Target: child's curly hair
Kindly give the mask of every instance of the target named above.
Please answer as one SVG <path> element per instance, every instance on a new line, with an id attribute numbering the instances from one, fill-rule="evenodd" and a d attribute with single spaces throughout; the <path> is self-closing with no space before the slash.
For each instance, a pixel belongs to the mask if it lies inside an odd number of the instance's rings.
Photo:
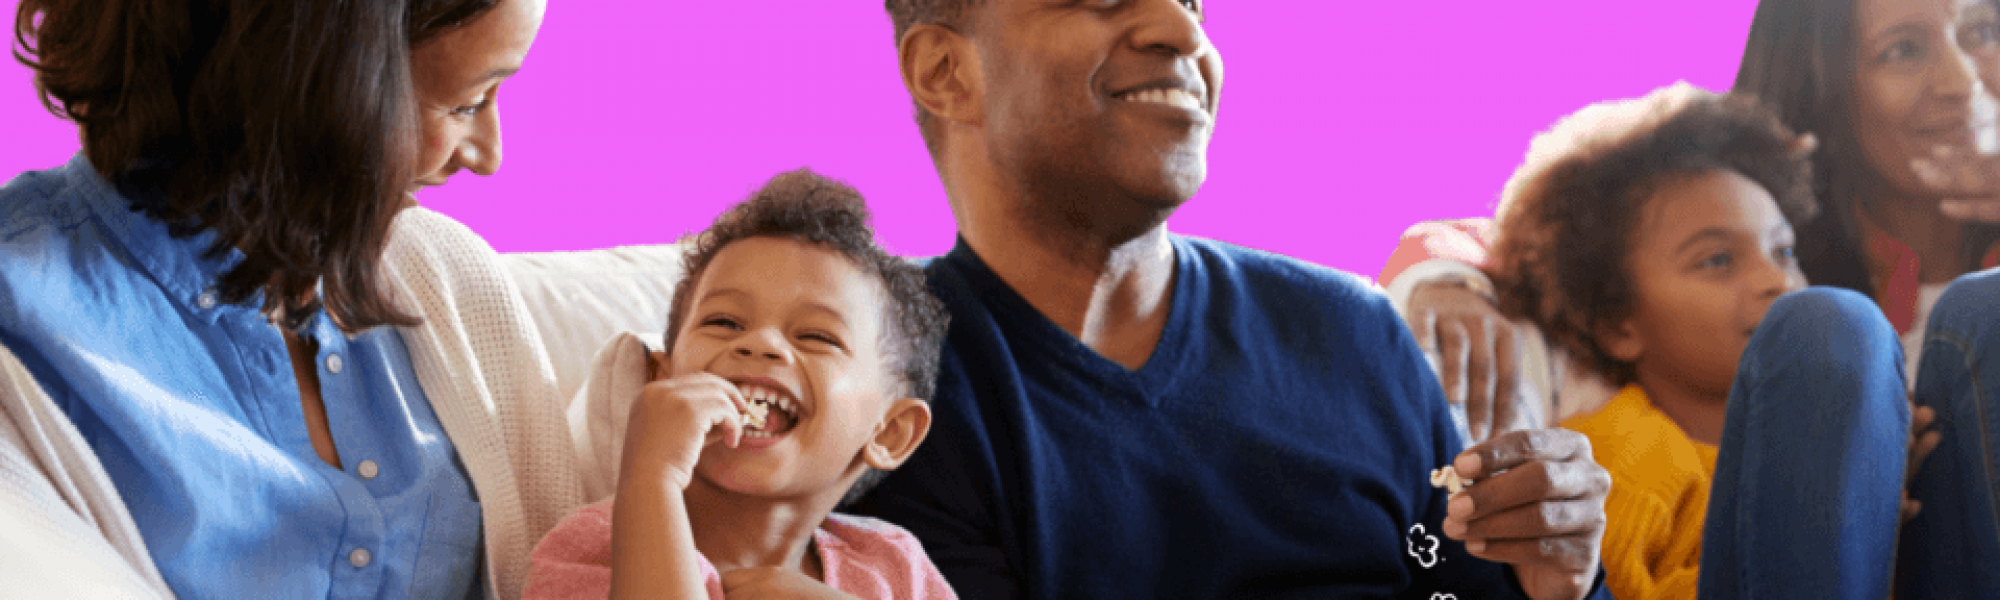
<path id="1" fill-rule="evenodd" d="M 1721 170 L 1734 171 L 1768 190 L 1788 222 L 1802 223 L 1817 211 L 1810 160 L 1813 143 L 1794 133 L 1754 99 L 1738 95 L 1718 95 L 1681 82 L 1635 99 L 1591 105 L 1565 118 L 1534 139 L 1524 163 L 1507 182 L 1498 211 L 1498 233 L 1489 264 L 1502 313 L 1534 322 L 1549 339 L 1621 386 L 1633 380 L 1632 365 L 1617 360 L 1596 342 L 1596 332 L 1625 318 L 1631 309 L 1632 287 L 1626 261 L 1647 200 L 1661 186 L 1683 178 Z"/>
<path id="2" fill-rule="evenodd" d="M 885 302 L 882 344 L 891 373 L 910 397 L 929 399 L 934 392 L 942 343 L 950 320 L 943 303 L 929 292 L 924 272 L 916 264 L 886 252 L 875 243 L 868 210 L 860 193 L 849 185 L 820 176 L 807 168 L 776 175 L 749 198 L 718 217 L 710 228 L 694 236 L 684 258 L 684 277 L 675 287 L 664 340 L 667 348 L 672 348 L 681 329 L 694 289 L 713 259 L 730 243 L 756 237 L 776 237 L 808 243 L 836 252 L 879 281 Z M 840 502 L 846 506 L 876 483 L 886 474 L 870 469 Z"/>

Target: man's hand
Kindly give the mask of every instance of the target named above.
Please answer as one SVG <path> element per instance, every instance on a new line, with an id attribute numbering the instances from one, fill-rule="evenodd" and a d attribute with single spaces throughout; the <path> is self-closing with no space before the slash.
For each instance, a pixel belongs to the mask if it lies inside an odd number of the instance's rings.
<path id="1" fill-rule="evenodd" d="M 807 576 L 798 570 L 773 567 L 755 567 L 733 570 L 720 575 L 725 596 L 732 600 L 787 599 L 801 598 L 850 599 L 854 597 Z"/>
<path id="2" fill-rule="evenodd" d="M 1443 528 L 1446 535 L 1465 542 L 1468 551 L 1474 556 L 1511 565 L 1526 592 L 1533 598 L 1571 600 L 1584 597 L 1596 579 L 1606 523 L 1604 504 L 1611 485 L 1610 473 L 1593 461 L 1589 440 L 1581 434 L 1563 428 L 1507 432 L 1465 451 L 1453 462 L 1457 473 L 1476 482 L 1451 498 Z"/>
<path id="3" fill-rule="evenodd" d="M 1490 300 L 1463 284 L 1454 282 L 1424 283 L 1413 289 L 1405 319 L 1440 379 L 1448 401 L 1464 407 L 1472 440 L 1475 444 L 1499 433 L 1541 426 L 1535 421 L 1538 412 L 1523 404 L 1531 401 L 1522 390 L 1515 326 L 1503 317 Z"/>
<path id="4" fill-rule="evenodd" d="M 740 441 L 745 427 L 743 416 L 747 401 L 735 385 L 713 374 L 695 373 L 649 383 L 630 410 L 621 464 L 620 480 L 666 478 L 683 490 L 691 483 L 695 466 L 704 448 L 718 442 L 734 448 Z"/>

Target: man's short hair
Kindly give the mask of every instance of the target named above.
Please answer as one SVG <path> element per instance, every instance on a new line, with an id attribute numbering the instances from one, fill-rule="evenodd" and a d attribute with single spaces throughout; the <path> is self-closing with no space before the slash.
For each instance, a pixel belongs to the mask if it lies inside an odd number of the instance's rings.
<path id="1" fill-rule="evenodd" d="M 1600 329 L 1629 316 L 1634 295 L 1627 260 L 1648 199 L 1663 185 L 1711 172 L 1728 171 L 1745 176 L 1771 194 L 1785 218 L 1796 226 L 1816 212 L 1809 145 L 1778 121 L 1774 114 L 1747 96 L 1713 94 L 1682 82 L 1634 99 L 1593 105 L 1565 118 L 1533 140 L 1525 162 L 1506 183 L 1498 212 L 1498 233 L 1490 262 L 1502 313 L 1532 320 L 1550 340 L 1622 386 L 1633 379 L 1632 365 L 1616 360 L 1594 337 Z"/>

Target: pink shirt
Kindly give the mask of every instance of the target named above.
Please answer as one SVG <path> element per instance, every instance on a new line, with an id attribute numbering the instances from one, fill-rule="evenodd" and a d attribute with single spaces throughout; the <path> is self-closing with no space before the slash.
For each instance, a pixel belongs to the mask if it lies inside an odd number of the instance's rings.
<path id="1" fill-rule="evenodd" d="M 814 543 L 824 568 L 824 584 L 864 599 L 952 599 L 957 598 L 914 536 L 898 526 L 877 519 L 832 513 L 815 533 Z M 525 598 L 607 598 L 611 583 L 612 502 L 608 500 L 578 509 L 566 518 L 539 543 L 530 556 L 531 566 Z M 710 599 L 724 599 L 719 574 L 705 557 L 698 557 Z"/>
<path id="2" fill-rule="evenodd" d="M 1423 222 L 1413 226 L 1405 232 L 1376 281 L 1386 285 L 1408 268 L 1426 259 L 1447 258 L 1484 268 L 1491 244 L 1497 235 L 1493 220 L 1486 217 L 1460 220 Z M 1889 321 L 1899 332 L 1906 333 L 1918 326 L 1919 282 L 1920 267 L 1915 253 L 1905 244 L 1875 227 L 1864 215 L 1857 218 L 1862 227 L 1866 253 L 1874 278 L 1874 295 Z M 2000 265 L 2000 244 L 1994 244 L 1983 256 L 1979 267 L 1986 270 Z"/>

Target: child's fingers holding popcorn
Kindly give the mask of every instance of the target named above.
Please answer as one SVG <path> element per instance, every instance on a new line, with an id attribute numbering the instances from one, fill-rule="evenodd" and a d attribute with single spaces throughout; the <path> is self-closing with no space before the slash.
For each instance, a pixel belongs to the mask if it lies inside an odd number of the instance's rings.
<path id="1" fill-rule="evenodd" d="M 735 384 L 709 373 L 694 373 L 650 382 L 632 407 L 627 424 L 621 477 L 670 477 L 683 490 L 692 479 L 693 470 L 704 447 L 719 442 L 733 448 L 741 442 L 752 408 Z"/>

